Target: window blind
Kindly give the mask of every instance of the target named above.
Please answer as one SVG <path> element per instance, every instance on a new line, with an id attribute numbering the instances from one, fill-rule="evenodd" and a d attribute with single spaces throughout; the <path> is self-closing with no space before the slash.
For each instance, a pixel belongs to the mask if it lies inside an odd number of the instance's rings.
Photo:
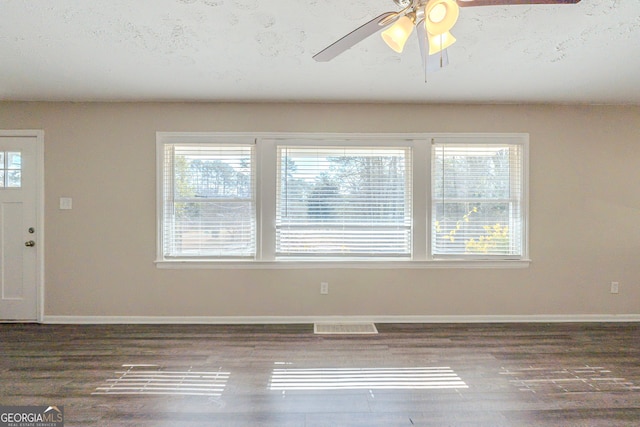
<path id="1" fill-rule="evenodd" d="M 432 255 L 437 256 L 453 255 L 458 256 L 503 258 L 523 256 L 523 148 L 521 144 L 466 144 L 433 142 L 432 147 L 432 214 L 431 239 Z"/>
<path id="2" fill-rule="evenodd" d="M 256 251 L 256 219 L 254 149 L 253 145 L 196 144 L 166 144 L 164 150 L 163 193 L 164 198 L 163 217 L 163 252 L 165 258 L 179 257 L 238 258 L 254 258 Z"/>
<path id="3" fill-rule="evenodd" d="M 411 231 L 412 217 L 411 152 L 409 148 L 361 147 L 354 146 L 340 147 L 278 146 L 277 151 L 276 257 L 392 257 L 409 258 L 411 254 Z"/>

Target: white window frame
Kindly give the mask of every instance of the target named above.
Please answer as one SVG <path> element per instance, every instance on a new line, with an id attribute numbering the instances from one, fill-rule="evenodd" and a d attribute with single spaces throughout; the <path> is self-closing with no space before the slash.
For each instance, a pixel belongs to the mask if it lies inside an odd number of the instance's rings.
<path id="1" fill-rule="evenodd" d="M 522 268 L 529 266 L 528 235 L 528 191 L 529 135 L 525 133 L 468 133 L 462 134 L 442 133 L 311 133 L 240 132 L 156 132 L 157 227 L 157 254 L 155 262 L 158 268 L 217 268 L 240 269 L 265 268 L 273 269 L 310 268 Z M 277 146 L 290 143 L 300 145 L 320 145 L 335 146 L 354 145 L 411 147 L 412 153 L 412 179 L 413 187 L 412 220 L 412 260 L 322 259 L 315 260 L 275 259 L 275 242 Z M 250 140 L 255 142 L 256 204 L 256 260 L 210 259 L 164 259 L 163 254 L 162 230 L 163 212 L 163 169 L 165 144 L 180 143 L 194 144 Z M 522 256 L 516 259 L 472 259 L 464 257 L 442 259 L 431 257 L 431 143 L 435 139 L 439 142 L 445 140 L 460 143 L 508 143 L 521 144 L 523 153 L 522 200 L 523 219 L 522 241 Z"/>
<path id="2" fill-rule="evenodd" d="M 297 148 L 310 147 L 314 148 L 319 146 L 328 147 L 345 148 L 343 147 L 366 148 L 399 149 L 408 151 L 407 161 L 406 172 L 411 173 L 411 169 L 413 162 L 411 159 L 414 144 L 410 141 L 366 141 L 368 140 L 328 141 L 290 140 L 281 138 L 273 141 L 276 143 L 276 150 L 280 147 L 286 147 Z M 406 260 L 411 256 L 398 255 L 374 256 L 367 257 L 355 255 L 351 257 L 347 256 L 343 258 L 336 254 L 335 256 L 319 256 L 318 259 L 339 261 L 341 258 L 347 261 L 361 261 L 365 260 L 376 261 L 382 261 L 387 260 L 391 261 Z M 290 260 L 294 261 L 309 260 L 309 257 L 302 255 L 287 255 L 277 259 L 285 261 Z M 411 186 L 413 175 L 405 176 L 405 186 Z M 410 246 L 413 239 L 413 235 L 408 239 Z M 278 164 L 276 165 L 276 177 L 277 173 Z M 410 187 L 408 192 L 413 191 Z M 274 217 L 274 223 L 276 222 Z"/>
<path id="3" fill-rule="evenodd" d="M 494 136 L 486 136 L 482 135 L 466 136 L 438 136 L 431 139 L 431 144 L 447 145 L 445 144 L 474 146 L 492 145 L 519 146 L 520 164 L 511 164 L 511 171 L 510 184 L 513 190 L 515 179 L 520 178 L 518 185 L 520 192 L 517 197 L 511 197 L 515 200 L 520 201 L 522 227 L 519 231 L 521 235 L 521 255 L 493 255 L 471 254 L 434 254 L 431 246 L 433 236 L 429 234 L 429 247 L 430 259 L 445 261 L 449 260 L 462 261 L 489 261 L 493 260 L 506 261 L 512 261 L 529 260 L 528 249 L 528 161 L 529 157 L 528 148 L 528 135 L 520 135 L 511 137 L 506 135 Z M 520 172 L 521 177 L 513 177 L 514 171 Z M 433 212 L 429 211 L 429 220 L 433 221 Z M 430 153 L 430 169 L 433 164 L 433 159 Z M 429 188 L 430 200 L 432 200 L 431 188 Z M 429 230 L 434 230 L 431 222 Z M 511 162 L 516 161 L 511 158 Z"/>
<path id="4" fill-rule="evenodd" d="M 254 176 L 252 185 L 253 191 L 254 204 L 256 203 L 255 172 L 256 165 L 255 152 L 255 140 L 241 136 L 230 135 L 226 137 L 210 137 L 209 134 L 175 134 L 157 133 L 157 140 L 157 222 L 158 228 L 157 233 L 157 259 L 164 261 L 172 261 L 176 260 L 181 261 L 191 260 L 208 262 L 216 259 L 224 261 L 229 261 L 235 259 L 246 261 L 252 261 L 256 259 L 255 255 L 222 257 L 216 256 L 207 257 L 203 256 L 165 256 L 165 239 L 164 221 L 167 216 L 164 211 L 167 205 L 164 200 L 165 192 L 165 179 L 173 180 L 173 177 L 166 177 L 164 172 L 167 160 L 165 147 L 169 146 L 182 145 L 196 146 L 200 144 L 209 146 L 218 144 L 225 147 L 234 146 L 252 146 L 254 153 L 251 166 Z M 258 237 L 260 233 L 256 232 L 254 239 Z M 170 181 L 168 185 L 172 186 L 174 182 Z M 257 248 L 258 242 L 255 243 Z"/>

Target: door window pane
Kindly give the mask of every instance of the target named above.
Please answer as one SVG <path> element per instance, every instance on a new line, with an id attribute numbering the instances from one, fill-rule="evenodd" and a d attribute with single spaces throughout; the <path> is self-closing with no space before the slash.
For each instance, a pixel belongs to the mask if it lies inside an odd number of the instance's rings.
<path id="1" fill-rule="evenodd" d="M 21 156 L 21 152 L 10 151 L 8 152 L 0 152 L 0 187 L 5 188 L 17 188 L 21 187 L 21 172 L 22 167 Z"/>

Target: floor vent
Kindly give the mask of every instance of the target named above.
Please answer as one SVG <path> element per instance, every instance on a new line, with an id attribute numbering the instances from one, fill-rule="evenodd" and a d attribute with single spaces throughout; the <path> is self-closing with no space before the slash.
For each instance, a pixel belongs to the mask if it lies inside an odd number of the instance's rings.
<path id="1" fill-rule="evenodd" d="M 338 335 L 353 334 L 377 334 L 378 331 L 374 323 L 335 323 L 314 323 L 314 334 L 334 334 Z"/>

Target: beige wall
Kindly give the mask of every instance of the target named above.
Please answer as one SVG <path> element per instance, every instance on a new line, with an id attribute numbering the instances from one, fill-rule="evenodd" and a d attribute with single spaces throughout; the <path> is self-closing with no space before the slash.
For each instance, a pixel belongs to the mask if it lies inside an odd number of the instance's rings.
<path id="1" fill-rule="evenodd" d="M 329 315 L 394 316 L 591 315 L 640 314 L 640 106 L 466 106 L 278 104 L 140 104 L 0 103 L 0 129 L 43 129 L 45 133 L 45 282 L 45 315 L 50 316 L 322 316 Z M 391 132 L 530 132 L 530 252 L 533 263 L 524 269 L 436 269 L 174 270 L 155 268 L 155 131 Z M 58 199 L 64 196 L 73 197 L 72 211 L 58 210 Z M 620 281 L 620 295 L 609 295 L 609 282 Z M 330 295 L 319 295 L 319 282 L 330 282 Z"/>

